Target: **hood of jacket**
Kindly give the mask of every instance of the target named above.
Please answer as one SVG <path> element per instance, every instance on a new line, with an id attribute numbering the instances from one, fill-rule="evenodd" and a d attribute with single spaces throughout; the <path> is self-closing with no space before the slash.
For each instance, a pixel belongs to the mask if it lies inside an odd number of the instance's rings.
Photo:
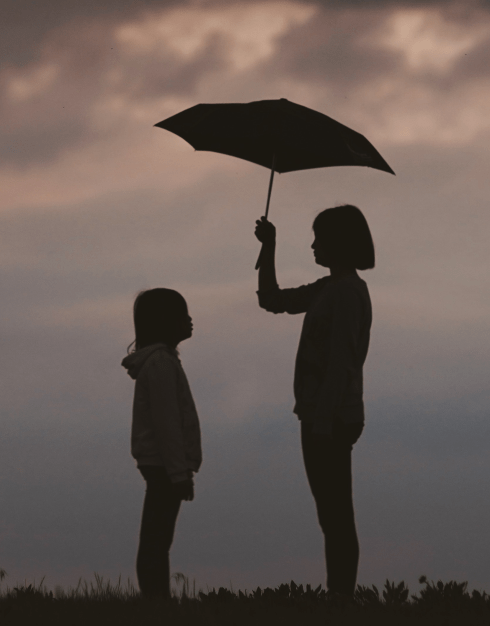
<path id="1" fill-rule="evenodd" d="M 163 343 L 156 343 L 135 351 L 130 354 L 123 359 L 121 365 L 128 370 L 126 371 L 130 377 L 135 380 L 144 364 L 153 352 L 163 349 L 173 356 L 177 356 L 177 352 Z"/>

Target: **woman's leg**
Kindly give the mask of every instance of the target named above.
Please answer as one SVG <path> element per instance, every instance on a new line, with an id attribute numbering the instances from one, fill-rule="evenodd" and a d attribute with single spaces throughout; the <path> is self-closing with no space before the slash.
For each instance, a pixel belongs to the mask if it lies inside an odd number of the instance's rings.
<path id="1" fill-rule="evenodd" d="M 181 503 L 173 494 L 170 481 L 163 467 L 151 466 L 140 466 L 140 470 L 146 482 L 146 492 L 144 501 L 136 566 L 138 582 L 143 597 L 152 597 L 157 596 L 170 597 L 170 574 L 169 551 L 172 543 L 176 521 Z"/>
<path id="2" fill-rule="evenodd" d="M 351 453 L 353 445 L 362 432 L 362 424 L 337 425 L 331 438 L 311 433 L 312 424 L 302 423 L 301 430 L 303 455 L 307 476 L 316 504 L 319 522 L 325 538 L 325 551 L 327 571 L 327 589 L 346 594 L 352 595 L 355 590 L 359 557 L 359 547 L 355 524 L 352 491 Z"/>

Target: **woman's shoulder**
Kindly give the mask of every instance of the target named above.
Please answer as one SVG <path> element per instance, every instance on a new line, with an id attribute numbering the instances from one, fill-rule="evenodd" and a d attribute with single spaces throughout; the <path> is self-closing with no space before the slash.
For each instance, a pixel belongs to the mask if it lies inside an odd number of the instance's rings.
<path id="1" fill-rule="evenodd" d="M 305 289 L 313 291 L 322 291 L 324 287 L 328 286 L 332 283 L 332 279 L 330 275 L 322 277 L 311 283 L 308 283 L 300 286 L 299 288 Z"/>
<path id="2" fill-rule="evenodd" d="M 330 276 L 324 277 L 330 280 L 324 282 L 325 289 L 321 290 L 320 299 L 326 302 L 339 301 L 348 305 L 370 297 L 367 288 L 367 284 L 356 274 L 352 274 L 333 281 Z"/>
<path id="3" fill-rule="evenodd" d="M 367 283 L 361 277 L 356 274 L 350 284 L 351 289 L 356 290 L 358 294 L 362 295 L 365 298 L 369 298 L 369 292 Z"/>
<path id="4" fill-rule="evenodd" d="M 370 297 L 366 282 L 356 274 L 354 274 L 337 283 L 335 290 L 337 298 L 343 307 L 350 308 L 354 307 L 364 309 L 370 306 Z"/>
<path id="5" fill-rule="evenodd" d="M 353 273 L 343 277 L 340 280 L 334 281 L 330 284 L 334 285 L 337 290 L 344 291 L 367 290 L 367 284 L 357 273 Z"/>

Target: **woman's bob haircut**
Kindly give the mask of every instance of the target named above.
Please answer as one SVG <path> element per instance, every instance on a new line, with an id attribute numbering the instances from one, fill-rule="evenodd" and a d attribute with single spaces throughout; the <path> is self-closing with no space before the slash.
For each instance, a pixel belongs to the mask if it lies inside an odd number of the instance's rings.
<path id="1" fill-rule="evenodd" d="M 156 288 L 140 292 L 135 299 L 133 309 L 133 316 L 135 332 L 135 349 L 138 350 L 154 343 L 165 343 L 171 347 L 175 348 L 176 336 L 176 329 L 188 313 L 186 301 L 181 294 L 174 290 L 163 288 Z"/>
<path id="2" fill-rule="evenodd" d="M 363 270 L 375 268 L 375 255 L 374 246 L 370 230 L 366 220 L 360 209 L 352 205 L 343 205 L 323 210 L 318 214 L 313 223 L 313 230 L 318 244 L 328 250 L 328 256 L 332 265 Z"/>

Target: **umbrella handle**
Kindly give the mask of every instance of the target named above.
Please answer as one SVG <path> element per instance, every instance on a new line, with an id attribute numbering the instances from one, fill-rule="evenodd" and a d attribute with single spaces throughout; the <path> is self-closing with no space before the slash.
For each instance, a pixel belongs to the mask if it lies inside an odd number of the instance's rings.
<path id="1" fill-rule="evenodd" d="M 274 176 L 275 168 L 275 154 L 274 152 L 272 162 L 270 179 L 268 193 L 266 209 L 265 216 L 266 220 L 267 220 L 269 209 L 271 195 Z M 260 251 L 255 267 L 255 270 L 259 270 L 261 262 L 262 250 Z"/>

